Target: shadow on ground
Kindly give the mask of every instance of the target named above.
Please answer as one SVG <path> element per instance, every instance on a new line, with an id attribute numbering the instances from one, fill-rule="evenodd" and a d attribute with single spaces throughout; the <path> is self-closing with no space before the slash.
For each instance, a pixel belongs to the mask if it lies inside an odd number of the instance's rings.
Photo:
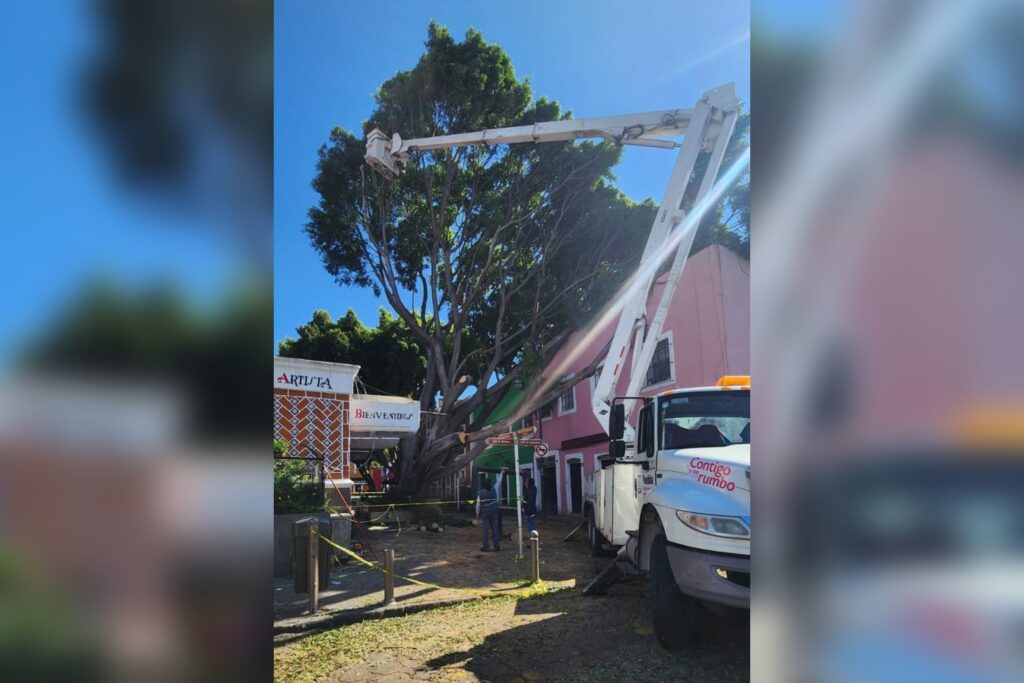
<path id="1" fill-rule="evenodd" d="M 745 681 L 749 679 L 749 612 L 731 612 L 724 615 L 707 612 L 703 628 L 692 648 L 682 653 L 670 653 L 657 644 L 650 627 L 650 615 L 644 582 L 633 582 L 614 587 L 609 595 L 588 597 L 575 590 L 517 602 L 510 627 L 488 635 L 480 645 L 427 660 L 420 670 L 437 670 L 456 667 L 472 673 L 479 679 L 498 683 L 520 680 L 566 681 Z"/>

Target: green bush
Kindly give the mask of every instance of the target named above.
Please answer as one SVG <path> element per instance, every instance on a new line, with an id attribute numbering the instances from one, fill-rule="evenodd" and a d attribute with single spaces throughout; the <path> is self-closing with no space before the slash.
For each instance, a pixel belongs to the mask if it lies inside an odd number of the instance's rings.
<path id="1" fill-rule="evenodd" d="M 286 458 L 289 448 L 287 442 L 275 438 L 274 445 L 275 458 L 274 463 L 274 513 L 279 514 L 320 512 L 325 508 L 325 501 L 323 483 L 309 473 L 310 461 L 303 459 L 290 459 Z"/>

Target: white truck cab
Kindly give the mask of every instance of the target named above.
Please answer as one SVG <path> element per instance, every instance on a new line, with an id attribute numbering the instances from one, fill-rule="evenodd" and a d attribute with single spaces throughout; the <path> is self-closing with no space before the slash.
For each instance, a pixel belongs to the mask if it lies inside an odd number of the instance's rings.
<path id="1" fill-rule="evenodd" d="M 667 646 L 683 646 L 696 629 L 698 601 L 739 608 L 750 608 L 750 376 L 726 376 L 714 386 L 671 390 L 645 400 L 637 419 L 635 448 L 628 448 L 621 440 L 625 411 L 618 397 L 613 405 L 611 452 L 599 469 L 585 478 L 584 507 L 591 549 L 597 554 L 607 545 L 623 547 L 619 554 L 649 576 L 656 635 Z"/>

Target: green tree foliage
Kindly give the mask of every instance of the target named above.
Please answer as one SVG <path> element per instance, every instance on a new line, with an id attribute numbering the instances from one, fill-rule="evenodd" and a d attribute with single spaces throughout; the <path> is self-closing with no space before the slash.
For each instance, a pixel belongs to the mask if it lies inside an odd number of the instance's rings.
<path id="1" fill-rule="evenodd" d="M 508 54 L 472 29 L 458 43 L 444 27 L 431 23 L 423 55 L 412 69 L 396 73 L 376 92 L 376 106 L 358 133 L 335 128 L 319 153 L 317 172 L 312 183 L 321 200 L 310 211 L 306 232 L 327 269 L 340 284 L 367 287 L 386 298 L 428 360 L 419 398 L 424 409 L 439 395 L 438 413 L 416 437 L 403 440 L 400 456 L 401 488 L 409 493 L 422 489 L 432 478 L 458 468 L 482 449 L 482 439 L 505 427 L 504 422 L 483 430 L 473 419 L 483 420 L 515 379 L 544 367 L 572 331 L 591 320 L 637 265 L 657 208 L 651 200 L 635 204 L 614 187 L 612 170 L 620 157 L 621 148 L 607 141 L 483 146 L 413 153 L 404 173 L 396 180 L 380 178 L 364 165 L 365 135 L 374 128 L 407 139 L 572 118 L 555 101 L 534 98 L 528 81 L 517 78 Z M 534 400 L 539 406 L 563 392 L 571 380 L 561 379 Z M 473 432 L 468 452 L 457 435 L 464 424 Z"/>
<path id="2" fill-rule="evenodd" d="M 614 144 L 601 142 L 475 147 L 416 154 L 398 181 L 384 180 L 367 171 L 363 161 L 366 133 L 374 127 L 410 138 L 569 118 L 557 103 L 543 98 L 533 101 L 529 82 L 517 78 L 507 53 L 471 29 L 459 43 L 441 26 L 430 24 L 424 54 L 414 68 L 398 73 L 379 87 L 375 109 L 357 135 L 336 127 L 320 153 L 313 185 L 321 199 L 310 211 L 306 231 L 327 268 L 340 284 L 369 287 L 386 298 L 425 355 L 428 368 L 418 397 L 425 409 L 440 395 L 439 417 L 401 447 L 401 486 L 408 491 L 419 489 L 433 477 L 456 467 L 467 458 L 454 435 L 482 403 L 493 405 L 522 370 L 528 357 L 534 366 L 544 365 L 572 329 L 591 317 L 635 266 L 657 207 L 652 202 L 633 203 L 613 186 L 611 171 L 621 152 Z"/>
<path id="3" fill-rule="evenodd" d="M 287 338 L 277 346 L 280 356 L 360 365 L 358 380 L 374 392 L 410 397 L 418 397 L 426 376 L 427 361 L 422 349 L 415 341 L 407 325 L 381 308 L 376 328 L 367 328 L 351 309 L 335 322 L 325 310 L 316 310 L 309 322 L 297 328 L 298 339 Z"/>

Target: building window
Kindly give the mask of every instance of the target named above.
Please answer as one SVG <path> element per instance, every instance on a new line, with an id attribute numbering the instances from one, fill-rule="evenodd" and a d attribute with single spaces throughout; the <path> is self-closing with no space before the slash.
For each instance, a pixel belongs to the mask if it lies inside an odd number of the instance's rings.
<path id="1" fill-rule="evenodd" d="M 666 338 L 659 341 L 656 347 L 649 367 L 647 373 L 645 386 L 650 386 L 671 380 L 672 376 L 671 369 L 671 356 L 669 339 Z"/>
<path id="2" fill-rule="evenodd" d="M 525 416 L 524 416 L 521 423 L 523 428 L 526 428 L 534 426 L 534 415 L 535 414 L 531 413 Z"/>
<path id="3" fill-rule="evenodd" d="M 554 401 L 552 401 L 542 406 L 540 411 L 542 420 L 551 419 L 554 415 Z"/>
<path id="4" fill-rule="evenodd" d="M 560 415 L 564 415 L 572 413 L 576 411 L 575 400 L 575 387 L 573 387 L 564 394 L 559 397 L 559 411 Z"/>

